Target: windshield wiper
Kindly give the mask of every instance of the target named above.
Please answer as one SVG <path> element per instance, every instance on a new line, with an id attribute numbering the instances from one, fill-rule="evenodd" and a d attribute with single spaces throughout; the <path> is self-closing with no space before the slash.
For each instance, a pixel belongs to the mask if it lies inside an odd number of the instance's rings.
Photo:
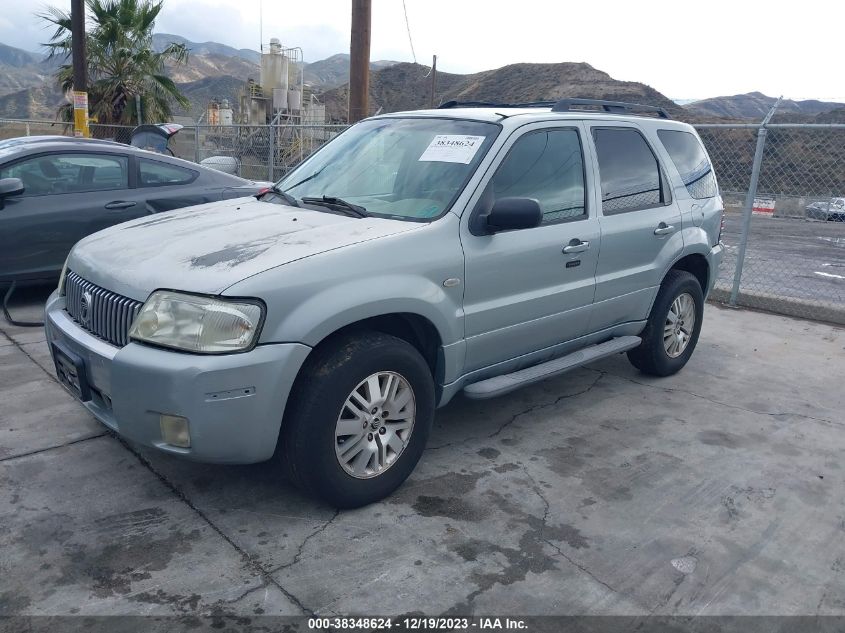
<path id="1" fill-rule="evenodd" d="M 300 200 L 305 204 L 320 205 L 345 212 L 349 215 L 355 217 L 363 218 L 368 216 L 366 208 L 362 206 L 354 204 L 340 198 L 327 196 L 319 197 L 304 197 Z"/>
<path id="2" fill-rule="evenodd" d="M 298 200 L 293 196 L 273 185 L 266 192 L 275 194 L 279 196 L 284 199 L 287 204 L 294 207 L 300 207 Z"/>

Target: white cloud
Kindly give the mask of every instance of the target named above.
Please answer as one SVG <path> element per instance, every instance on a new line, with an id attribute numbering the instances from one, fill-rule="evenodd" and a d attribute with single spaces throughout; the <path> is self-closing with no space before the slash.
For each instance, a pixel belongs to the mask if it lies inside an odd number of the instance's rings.
<path id="1" fill-rule="evenodd" d="M 768 94 L 799 98 L 836 98 L 845 101 L 845 88 L 837 79 L 842 75 L 836 47 L 818 45 L 830 41 L 827 26 L 845 22 L 845 4 L 819 0 L 804 0 L 799 7 L 762 1 L 710 0 L 705 3 L 669 2 L 651 5 L 620 0 L 599 2 L 552 2 L 541 0 L 522 0 L 518 3 L 497 0 L 405 0 L 418 61 L 427 64 L 435 52 L 442 71 L 473 72 L 516 62 L 585 61 L 619 79 L 645 82 L 670 97 L 705 97 L 759 90 Z M 276 35 L 288 46 L 301 46 L 309 62 L 349 49 L 350 0 L 264 1 L 264 42 Z M 167 0 L 157 28 L 196 40 L 211 40 L 242 48 L 259 48 L 259 0 Z M 411 59 L 401 0 L 373 0 L 372 59 Z M 20 0 L 0 0 L 0 42 L 32 50 L 49 37 L 32 14 L 44 5 L 32 1 L 30 10 L 20 11 Z M 67 6 L 70 0 L 54 0 L 52 4 Z"/>

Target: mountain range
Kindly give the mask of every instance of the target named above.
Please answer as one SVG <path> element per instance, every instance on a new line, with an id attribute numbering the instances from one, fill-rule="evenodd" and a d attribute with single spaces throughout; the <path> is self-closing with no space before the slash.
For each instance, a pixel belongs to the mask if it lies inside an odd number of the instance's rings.
<path id="1" fill-rule="evenodd" d="M 760 120 L 767 114 L 777 99 L 758 92 L 751 92 L 745 94 L 710 98 L 691 102 L 684 105 L 687 110 L 705 116 L 735 119 L 749 119 Z M 817 100 L 806 100 L 798 101 L 783 99 L 780 103 L 776 112 L 780 115 L 801 115 L 813 117 L 834 110 L 845 107 L 844 103 L 828 102 Z"/>
<path id="2" fill-rule="evenodd" d="M 525 63 L 512 64 L 497 69 L 465 75 L 437 72 L 437 93 L 433 101 L 435 106 L 450 100 L 507 103 L 520 103 L 559 99 L 565 97 L 594 98 L 642 103 L 662 107 L 674 116 L 684 116 L 685 112 L 681 107 L 651 87 L 641 83 L 615 80 L 608 74 L 585 63 L 562 62 L 549 64 Z M 371 73 L 370 81 L 370 108 L 374 112 L 418 109 L 432 104 L 429 71 L 429 67 L 410 63 L 398 63 Z M 321 95 L 329 117 L 335 121 L 343 118 L 348 97 L 348 84 L 326 91 Z"/>
<path id="3" fill-rule="evenodd" d="M 548 64 L 519 63 L 467 75 L 438 72 L 434 105 L 451 100 L 505 102 L 516 103 L 572 97 L 597 98 L 661 106 L 674 117 L 692 122 L 717 121 L 760 121 L 776 99 L 758 92 L 677 103 L 646 84 L 615 80 L 608 74 L 585 63 L 564 62 Z M 235 104 L 247 78 L 259 79 L 260 52 L 248 49 L 239 49 L 215 42 L 193 42 L 178 35 L 158 33 L 153 37 L 153 47 L 159 51 L 172 42 L 185 44 L 189 51 L 188 64 L 175 67 L 167 67 L 167 71 L 192 104 L 189 112 L 177 113 L 197 119 L 212 99 L 228 99 Z M 0 118 L 52 119 L 63 98 L 52 79 L 59 60 L 45 60 L 44 55 L 0 44 Z M 432 102 L 429 67 L 416 64 L 382 60 L 371 63 L 370 102 L 372 112 L 416 109 L 426 107 Z M 348 99 L 349 54 L 338 54 L 322 60 L 302 64 L 303 76 L 308 92 L 325 105 L 329 120 L 341 121 L 345 118 Z M 817 122 L 840 122 L 845 116 L 845 104 L 812 100 L 799 101 L 783 100 L 779 109 L 778 120 Z"/>

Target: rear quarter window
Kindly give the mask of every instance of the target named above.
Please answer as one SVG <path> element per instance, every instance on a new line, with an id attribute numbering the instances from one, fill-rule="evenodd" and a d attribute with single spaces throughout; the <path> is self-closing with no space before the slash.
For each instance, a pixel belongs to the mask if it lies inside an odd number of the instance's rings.
<path id="1" fill-rule="evenodd" d="M 193 182 L 198 177 L 199 173 L 189 169 L 165 163 L 144 159 L 139 160 L 139 185 L 145 187 L 183 185 Z"/>
<path id="2" fill-rule="evenodd" d="M 657 133 L 659 138 L 678 171 L 691 197 L 698 199 L 715 197 L 718 192 L 712 166 L 699 140 L 692 134 L 688 132 L 675 130 L 659 130 Z"/>

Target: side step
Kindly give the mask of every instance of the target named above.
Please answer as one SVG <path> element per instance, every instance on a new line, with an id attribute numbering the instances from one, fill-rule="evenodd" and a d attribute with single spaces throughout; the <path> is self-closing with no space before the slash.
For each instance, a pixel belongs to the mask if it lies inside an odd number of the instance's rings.
<path id="1" fill-rule="evenodd" d="M 640 345 L 642 339 L 637 336 L 621 336 L 599 344 L 582 349 L 562 357 L 510 373 L 492 377 L 466 386 L 463 391 L 468 398 L 475 399 L 486 399 L 500 396 L 522 387 L 566 372 L 593 361 L 632 349 Z"/>

